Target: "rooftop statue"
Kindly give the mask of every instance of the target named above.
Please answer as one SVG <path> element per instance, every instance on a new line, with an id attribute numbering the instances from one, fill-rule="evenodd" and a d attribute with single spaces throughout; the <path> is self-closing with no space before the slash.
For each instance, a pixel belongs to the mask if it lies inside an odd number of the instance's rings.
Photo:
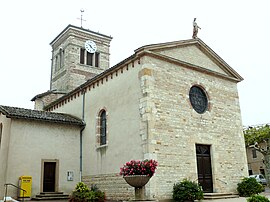
<path id="1" fill-rule="evenodd" d="M 196 18 L 194 18 L 193 25 L 193 34 L 192 38 L 194 39 L 197 38 L 198 30 L 198 29 L 202 29 L 197 25 L 196 20 Z"/>

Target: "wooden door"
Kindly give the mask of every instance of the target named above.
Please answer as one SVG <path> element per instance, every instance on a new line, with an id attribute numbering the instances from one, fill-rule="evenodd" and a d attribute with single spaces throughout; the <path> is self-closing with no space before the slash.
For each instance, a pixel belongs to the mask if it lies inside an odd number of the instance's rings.
<path id="1" fill-rule="evenodd" d="M 200 185 L 201 186 L 202 186 L 204 192 L 210 193 L 214 192 L 213 191 L 212 170 L 211 165 L 210 146 L 208 145 L 196 145 L 197 166 L 198 174 L 198 181 Z"/>
<path id="2" fill-rule="evenodd" d="M 44 167 L 43 184 L 43 192 L 55 192 L 55 177 L 56 171 L 55 173 L 56 169 L 56 162 L 44 162 Z"/>

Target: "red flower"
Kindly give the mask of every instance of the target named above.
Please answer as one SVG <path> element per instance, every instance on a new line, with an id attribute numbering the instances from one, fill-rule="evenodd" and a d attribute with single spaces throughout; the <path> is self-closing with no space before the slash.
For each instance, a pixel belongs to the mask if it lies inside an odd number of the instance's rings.
<path id="1" fill-rule="evenodd" d="M 142 161 L 138 160 L 132 160 L 129 162 L 128 162 L 120 168 L 120 175 L 126 176 L 133 175 L 146 175 L 150 176 L 150 177 L 154 175 L 156 168 L 158 165 L 157 161 L 150 159 L 152 160 L 146 160 Z"/>

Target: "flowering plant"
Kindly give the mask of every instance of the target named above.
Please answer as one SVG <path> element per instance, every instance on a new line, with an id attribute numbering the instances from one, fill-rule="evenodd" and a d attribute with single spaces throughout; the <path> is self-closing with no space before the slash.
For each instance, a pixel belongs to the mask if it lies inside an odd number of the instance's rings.
<path id="1" fill-rule="evenodd" d="M 120 168 L 120 175 L 126 176 L 135 175 L 146 175 L 150 177 L 151 177 L 154 175 L 156 168 L 158 164 L 157 161 L 151 159 L 151 160 L 146 159 L 146 160 L 141 161 L 137 160 L 132 160 L 129 162 L 128 162 Z"/>

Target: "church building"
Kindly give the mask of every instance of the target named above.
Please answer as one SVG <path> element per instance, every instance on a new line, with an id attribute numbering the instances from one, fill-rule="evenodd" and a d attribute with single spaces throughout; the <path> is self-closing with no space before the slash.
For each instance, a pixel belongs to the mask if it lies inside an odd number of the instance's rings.
<path id="1" fill-rule="evenodd" d="M 0 106 L 0 197 L 3 197 L 5 191 L 3 185 L 7 183 L 17 184 L 20 176 L 32 176 L 32 197 L 42 192 L 62 192 L 70 194 L 77 182 L 82 181 L 89 185 L 95 184 L 106 193 L 107 199 L 120 200 L 134 199 L 134 188 L 130 187 L 119 174 L 120 168 L 129 160 L 155 159 L 158 163 L 157 171 L 146 186 L 146 195 L 148 199 L 163 200 L 172 198 L 173 184 L 186 178 L 200 183 L 205 193 L 236 193 L 236 187 L 243 177 L 248 176 L 248 171 L 237 85 L 243 78 L 207 45 L 197 37 L 189 39 L 142 46 L 135 50 L 133 55 L 110 67 L 110 43 L 113 37 L 69 24 L 50 44 L 52 48 L 52 58 L 50 88 L 47 92 L 34 96 L 35 110 L 4 106 Z M 16 198 L 16 190 L 9 188 L 9 194 Z"/>

